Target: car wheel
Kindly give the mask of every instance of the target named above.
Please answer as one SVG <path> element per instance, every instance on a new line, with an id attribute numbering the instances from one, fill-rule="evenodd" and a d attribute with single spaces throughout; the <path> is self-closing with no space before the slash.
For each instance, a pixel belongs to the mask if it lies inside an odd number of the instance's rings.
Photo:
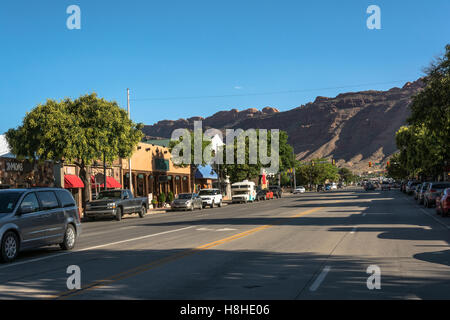
<path id="1" fill-rule="evenodd" d="M 121 221 L 123 213 L 123 211 L 121 207 L 119 207 L 116 212 L 116 214 L 115 218 L 117 221 Z"/>
<path id="2" fill-rule="evenodd" d="M 61 249 L 66 250 L 71 250 L 74 248 L 76 240 L 76 233 L 75 229 L 73 225 L 69 224 L 67 227 L 64 237 L 64 239 L 62 243 L 60 245 Z"/>
<path id="3" fill-rule="evenodd" d="M 1 260 L 5 262 L 10 262 L 14 260 L 17 256 L 19 251 L 19 240 L 17 236 L 14 232 L 10 231 L 5 234 L 2 240 L 1 245 Z"/>
<path id="4" fill-rule="evenodd" d="M 144 217 L 146 213 L 146 211 L 147 211 L 145 206 L 142 206 L 140 212 L 139 211 L 139 216 L 140 218 L 144 218 Z"/>

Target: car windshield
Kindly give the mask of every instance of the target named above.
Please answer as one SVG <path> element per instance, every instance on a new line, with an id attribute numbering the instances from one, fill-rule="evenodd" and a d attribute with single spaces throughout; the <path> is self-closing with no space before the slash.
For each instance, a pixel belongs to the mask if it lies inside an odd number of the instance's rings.
<path id="1" fill-rule="evenodd" d="M 245 190 L 241 190 L 243 191 L 233 191 L 233 192 L 235 195 L 246 194 L 249 192 Z"/>
<path id="2" fill-rule="evenodd" d="M 178 197 L 178 199 L 184 199 L 184 200 L 188 199 L 192 199 L 193 195 L 192 197 L 192 194 L 179 194 Z"/>
<path id="3" fill-rule="evenodd" d="M 102 200 L 117 199 L 121 199 L 121 191 L 103 191 L 99 193 L 97 197 L 98 200 Z"/>
<path id="4" fill-rule="evenodd" d="M 207 195 L 208 196 L 214 195 L 218 192 L 215 190 L 201 190 L 199 193 L 200 196 L 204 195 L 203 196 Z"/>
<path id="5" fill-rule="evenodd" d="M 22 192 L 4 192 L 0 193 L 0 214 L 5 213 L 11 213 L 14 209 L 17 203 L 17 202 L 22 194 Z"/>

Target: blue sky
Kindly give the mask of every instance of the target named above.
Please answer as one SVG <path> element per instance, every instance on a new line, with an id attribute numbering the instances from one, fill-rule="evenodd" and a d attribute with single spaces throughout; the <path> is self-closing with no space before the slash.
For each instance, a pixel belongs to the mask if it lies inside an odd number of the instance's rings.
<path id="1" fill-rule="evenodd" d="M 443 54 L 445 44 L 450 43 L 450 0 L 418 1 L 358 1 L 354 0 L 336 1 L 231 0 L 225 1 L 165 1 L 41 0 L 37 1 L 5 0 L 0 5 L 0 106 L 3 115 L 0 119 L 0 133 L 20 125 L 25 113 L 49 98 L 58 100 L 68 97 L 74 98 L 86 93 L 95 92 L 109 100 L 115 100 L 126 109 L 126 88 L 131 88 L 133 121 L 151 124 L 163 119 L 176 119 L 194 116 L 209 116 L 220 110 L 272 107 L 287 110 L 312 101 L 317 96 L 335 96 L 341 92 L 375 89 L 381 90 L 403 85 L 404 81 L 417 79 L 433 57 Z M 367 7 L 374 4 L 381 8 L 381 30 L 370 30 L 366 27 Z M 67 30 L 67 7 L 74 4 L 81 8 L 81 30 Z M 305 90 L 286 94 L 253 95 L 288 90 Z M 337 89 L 325 89 L 352 85 L 362 86 Z M 208 97 L 200 99 L 187 99 L 183 97 Z"/>

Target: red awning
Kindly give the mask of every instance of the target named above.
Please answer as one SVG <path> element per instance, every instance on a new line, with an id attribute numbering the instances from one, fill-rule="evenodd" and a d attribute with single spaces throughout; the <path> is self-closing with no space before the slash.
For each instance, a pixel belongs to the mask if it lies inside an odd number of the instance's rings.
<path id="1" fill-rule="evenodd" d="M 64 188 L 67 189 L 84 188 L 84 184 L 80 178 L 78 176 L 74 175 L 65 175 L 64 178 Z"/>
<path id="2" fill-rule="evenodd" d="M 116 180 L 112 177 L 107 176 L 106 181 L 108 190 L 109 189 L 118 189 L 122 188 L 121 184 Z M 95 180 L 94 176 L 91 176 L 92 189 L 93 188 L 95 188 Z M 101 184 L 97 184 L 98 187 L 103 188 L 104 186 L 104 184 L 102 182 Z"/>

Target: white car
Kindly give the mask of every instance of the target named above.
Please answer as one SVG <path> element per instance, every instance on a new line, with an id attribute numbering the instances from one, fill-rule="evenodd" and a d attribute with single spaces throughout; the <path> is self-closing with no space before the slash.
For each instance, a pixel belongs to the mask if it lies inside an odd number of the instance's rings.
<path id="1" fill-rule="evenodd" d="M 219 189 L 201 189 L 198 195 L 202 199 L 203 207 L 210 206 L 208 207 L 214 208 L 214 206 L 222 207 L 222 195 Z"/>
<path id="2" fill-rule="evenodd" d="M 294 188 L 293 194 L 304 193 L 306 192 L 306 189 L 302 186 L 299 187 L 295 189 Z"/>

